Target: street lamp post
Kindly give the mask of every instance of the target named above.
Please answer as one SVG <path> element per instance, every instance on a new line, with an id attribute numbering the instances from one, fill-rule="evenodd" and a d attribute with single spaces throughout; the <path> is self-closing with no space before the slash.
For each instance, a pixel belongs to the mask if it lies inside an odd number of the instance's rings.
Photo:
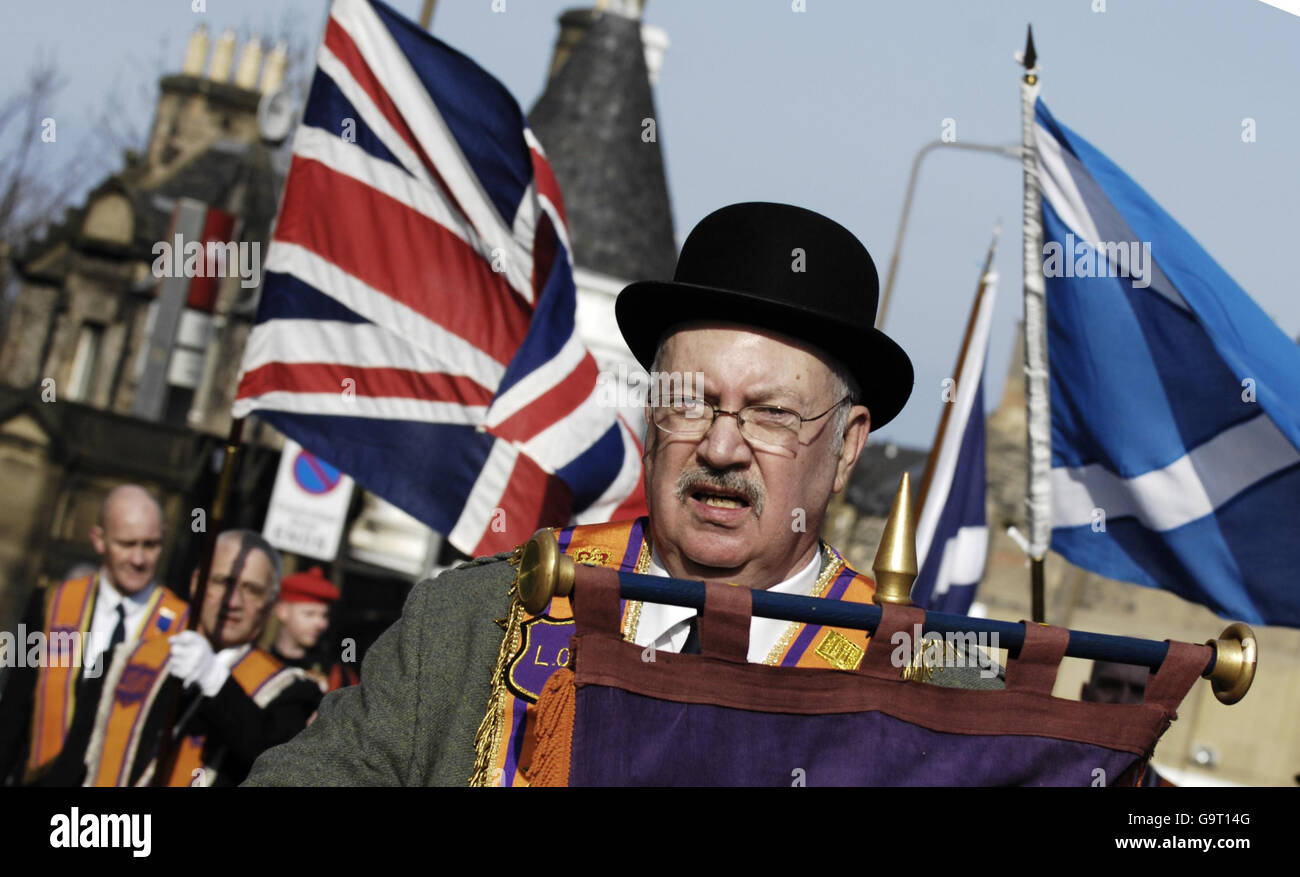
<path id="1" fill-rule="evenodd" d="M 917 153 L 913 161 L 900 219 L 898 233 L 891 256 L 877 317 L 876 328 L 883 329 L 890 301 L 892 290 L 920 167 L 923 158 L 936 148 L 954 148 L 996 154 L 1018 161 L 1022 161 L 1022 148 L 1020 144 L 997 145 L 954 141 L 935 140 L 924 145 Z"/>

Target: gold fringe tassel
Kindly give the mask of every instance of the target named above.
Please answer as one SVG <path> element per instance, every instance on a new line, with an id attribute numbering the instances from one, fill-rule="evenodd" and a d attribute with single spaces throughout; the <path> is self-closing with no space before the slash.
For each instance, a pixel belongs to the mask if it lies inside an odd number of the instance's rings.
<path id="1" fill-rule="evenodd" d="M 522 624 L 526 611 L 518 596 L 517 583 L 512 583 L 509 593 L 510 601 L 503 638 L 491 676 L 491 689 L 486 712 L 475 735 L 475 765 L 468 782 L 471 787 L 497 786 L 506 784 L 507 780 L 493 764 L 504 729 L 506 707 L 510 694 L 505 684 L 505 674 L 509 663 L 521 642 Z M 510 561 L 518 568 L 519 549 Z"/>

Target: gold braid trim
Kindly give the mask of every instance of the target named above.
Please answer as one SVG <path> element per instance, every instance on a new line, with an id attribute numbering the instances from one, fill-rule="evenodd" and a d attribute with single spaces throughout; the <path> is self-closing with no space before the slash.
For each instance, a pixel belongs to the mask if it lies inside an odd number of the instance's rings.
<path id="1" fill-rule="evenodd" d="M 505 722 L 505 713 L 510 694 L 505 684 L 506 669 L 521 641 L 523 619 L 527 613 L 518 595 L 517 580 L 509 589 L 510 604 L 505 623 L 505 631 L 492 674 L 487 709 L 475 736 L 475 765 L 469 780 L 470 787 L 498 786 L 507 784 L 500 771 L 492 763 L 499 748 Z M 508 560 L 517 569 L 523 552 L 521 545 Z"/>
<path id="2" fill-rule="evenodd" d="M 635 642 L 643 603 L 635 600 L 627 602 L 626 615 L 621 632 L 623 639 L 629 642 Z M 650 538 L 647 533 L 643 538 L 640 552 L 634 570 L 638 574 L 646 574 L 649 570 L 651 558 Z"/>
<path id="3" fill-rule="evenodd" d="M 844 562 L 829 545 L 822 543 L 825 565 L 814 584 L 811 597 L 821 598 L 832 581 L 838 576 L 845 566 Z M 791 622 L 785 629 L 781 636 L 763 660 L 763 664 L 775 666 L 784 658 L 796 635 L 807 625 L 799 622 Z"/>

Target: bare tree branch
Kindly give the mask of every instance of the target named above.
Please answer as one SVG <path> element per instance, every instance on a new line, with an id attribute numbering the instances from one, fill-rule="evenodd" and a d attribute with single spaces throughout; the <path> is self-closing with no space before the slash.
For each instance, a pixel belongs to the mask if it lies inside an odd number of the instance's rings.
<path id="1" fill-rule="evenodd" d="M 0 104 L 0 144 L 4 145 L 0 164 L 0 240 L 17 249 L 57 217 L 67 206 L 70 198 L 85 181 L 89 169 L 82 149 L 73 149 L 73 157 L 55 165 L 54 151 L 44 149 L 48 144 L 42 138 L 46 119 L 54 119 L 56 99 L 66 83 L 51 55 L 39 53 L 19 91 Z"/>

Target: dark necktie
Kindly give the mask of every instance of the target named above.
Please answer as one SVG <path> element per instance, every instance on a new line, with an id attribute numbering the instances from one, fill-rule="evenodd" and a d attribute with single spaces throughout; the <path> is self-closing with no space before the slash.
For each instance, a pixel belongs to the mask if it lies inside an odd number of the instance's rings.
<path id="1" fill-rule="evenodd" d="M 700 646 L 698 626 L 698 615 L 690 618 L 688 629 L 688 636 L 680 654 L 700 654 Z"/>
<path id="2" fill-rule="evenodd" d="M 93 675 L 83 674 L 78 683 L 76 705 L 62 750 L 46 776 L 39 782 L 43 785 L 62 786 L 80 786 L 84 780 L 86 769 L 83 757 L 92 736 L 94 721 L 104 685 L 104 675 L 112 659 L 113 648 L 125 640 L 126 629 L 124 604 L 117 605 L 117 622 L 106 649 L 99 657 L 99 672 Z"/>
<path id="3" fill-rule="evenodd" d="M 106 658 L 110 658 L 114 648 L 125 640 L 125 612 L 124 605 L 119 603 L 117 607 L 117 623 L 111 635 L 108 647 L 105 653 Z"/>

